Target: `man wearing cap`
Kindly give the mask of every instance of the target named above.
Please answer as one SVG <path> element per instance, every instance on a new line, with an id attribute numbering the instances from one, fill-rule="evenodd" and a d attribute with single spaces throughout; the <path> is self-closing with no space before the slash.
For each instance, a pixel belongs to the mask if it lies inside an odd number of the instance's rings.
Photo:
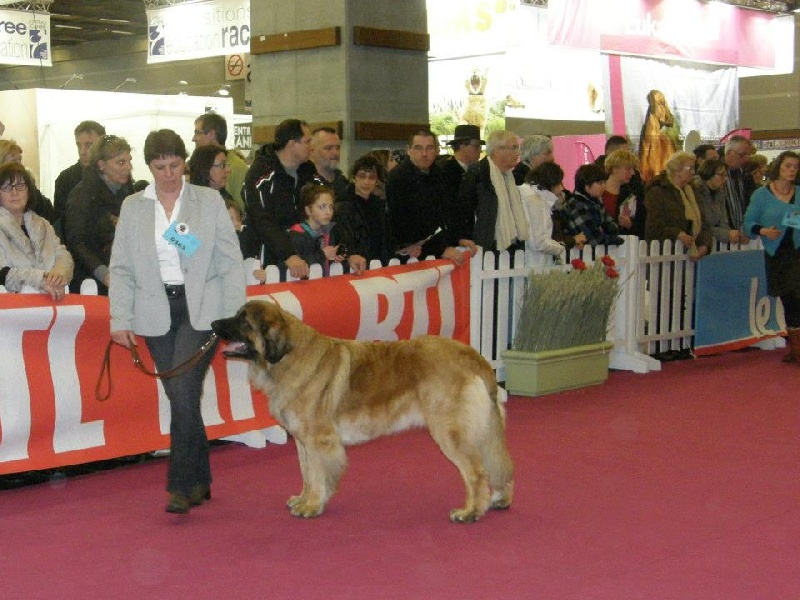
<path id="1" fill-rule="evenodd" d="M 456 125 L 453 139 L 446 144 L 452 147 L 452 154 L 443 158 L 439 163 L 441 168 L 445 197 L 444 201 L 449 215 L 454 218 L 459 214 L 458 197 L 459 188 L 463 178 L 469 167 L 478 162 L 485 141 L 481 139 L 479 126 L 474 125 Z M 472 223 L 458 227 L 465 238 L 471 238 L 472 233 L 471 229 Z"/>
<path id="2" fill-rule="evenodd" d="M 453 139 L 446 144 L 452 147 L 452 155 L 446 157 L 440 163 L 448 191 L 457 196 L 459 186 L 464 175 L 470 166 L 474 164 L 480 159 L 481 149 L 486 142 L 480 138 L 480 128 L 474 125 L 457 125 Z"/>

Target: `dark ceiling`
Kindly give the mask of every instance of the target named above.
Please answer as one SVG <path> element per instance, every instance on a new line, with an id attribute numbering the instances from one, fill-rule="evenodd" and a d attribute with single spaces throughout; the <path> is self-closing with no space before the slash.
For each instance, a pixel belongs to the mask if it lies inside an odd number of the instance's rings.
<path id="1" fill-rule="evenodd" d="M 140 0 L 54 0 L 49 8 L 51 24 L 51 43 L 53 48 L 71 46 L 88 42 L 125 38 L 135 36 L 144 36 L 147 32 L 147 23 L 144 3 Z"/>

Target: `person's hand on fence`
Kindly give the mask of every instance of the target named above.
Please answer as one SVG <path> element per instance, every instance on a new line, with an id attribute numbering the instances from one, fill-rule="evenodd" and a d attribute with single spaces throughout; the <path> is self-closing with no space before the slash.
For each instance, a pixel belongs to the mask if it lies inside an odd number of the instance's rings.
<path id="1" fill-rule="evenodd" d="M 353 254 L 348 257 L 347 260 L 351 270 L 354 274 L 358 275 L 367 269 L 367 262 L 365 257 L 358 255 Z"/>
<path id="2" fill-rule="evenodd" d="M 298 279 L 308 278 L 310 271 L 309 264 L 298 255 L 293 255 L 286 259 L 285 263 L 291 276 Z"/>
<path id="3" fill-rule="evenodd" d="M 680 232 L 677 236 L 677 239 L 681 241 L 686 248 L 690 248 L 695 242 L 695 238 L 692 236 L 684 232 Z"/>
<path id="4" fill-rule="evenodd" d="M 477 252 L 477 247 L 473 240 L 467 239 L 459 239 L 459 246 L 466 250 L 470 252 L 470 257 L 474 257 Z"/>
<path id="5" fill-rule="evenodd" d="M 469 256 L 469 251 L 463 251 L 453 247 L 447 247 L 442 254 L 442 258 L 448 259 L 454 261 L 458 265 L 462 265 Z"/>

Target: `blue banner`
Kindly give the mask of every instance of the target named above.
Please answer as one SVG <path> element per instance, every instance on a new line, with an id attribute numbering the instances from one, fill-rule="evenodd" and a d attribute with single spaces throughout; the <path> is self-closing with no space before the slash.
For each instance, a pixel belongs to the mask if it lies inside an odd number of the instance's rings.
<path id="1" fill-rule="evenodd" d="M 745 347 L 764 339 L 777 336 L 785 332 L 785 322 L 781 302 L 767 295 L 763 250 L 749 250 L 736 252 L 721 252 L 705 257 L 697 263 L 695 305 L 695 355 L 706 355 Z"/>

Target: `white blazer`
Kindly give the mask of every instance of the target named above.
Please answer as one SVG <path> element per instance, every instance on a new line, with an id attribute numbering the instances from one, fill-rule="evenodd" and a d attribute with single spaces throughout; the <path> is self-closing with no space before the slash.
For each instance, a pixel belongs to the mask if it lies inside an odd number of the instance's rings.
<path id="1" fill-rule="evenodd" d="M 238 239 L 224 202 L 218 191 L 186 183 L 176 221 L 187 224 L 190 232 L 199 239 L 200 245 L 191 257 L 179 254 L 184 278 L 191 325 L 195 330 L 209 330 L 212 320 L 232 316 L 246 300 L 243 260 Z M 113 244 L 109 268 L 111 276 L 109 292 L 112 331 L 133 330 L 137 335 L 156 336 L 165 334 L 171 325 L 169 303 L 161 277 L 155 242 L 155 200 L 140 192 L 126 198 L 122 206 Z"/>

